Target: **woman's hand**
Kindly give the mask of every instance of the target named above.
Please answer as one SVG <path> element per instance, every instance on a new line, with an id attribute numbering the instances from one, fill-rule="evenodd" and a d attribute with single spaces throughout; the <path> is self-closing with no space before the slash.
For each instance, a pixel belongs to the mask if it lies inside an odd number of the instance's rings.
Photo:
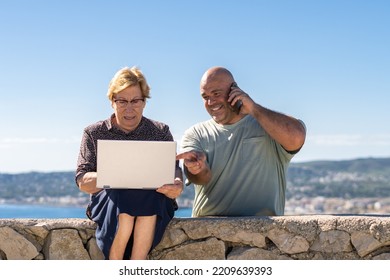
<path id="1" fill-rule="evenodd" d="M 177 177 L 174 181 L 174 184 L 167 184 L 160 187 L 156 190 L 158 192 L 163 194 L 169 198 L 174 199 L 178 197 L 179 197 L 183 190 L 183 188 L 184 186 L 181 178 Z"/>
<path id="2" fill-rule="evenodd" d="M 102 189 L 96 187 L 97 177 L 97 173 L 95 172 L 87 172 L 77 180 L 78 185 L 80 190 L 85 193 L 92 194 L 94 194 L 100 192 Z"/>

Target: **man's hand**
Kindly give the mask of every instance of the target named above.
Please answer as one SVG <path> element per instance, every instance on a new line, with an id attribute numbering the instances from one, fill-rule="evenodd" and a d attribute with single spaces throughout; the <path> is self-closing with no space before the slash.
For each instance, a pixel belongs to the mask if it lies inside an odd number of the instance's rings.
<path id="1" fill-rule="evenodd" d="M 185 152 L 181 153 L 176 156 L 176 160 L 184 159 L 184 165 L 191 174 L 196 175 L 200 173 L 206 166 L 207 168 L 206 160 L 206 156 L 204 153 L 197 151 L 188 151 L 190 152 Z"/>
<path id="2" fill-rule="evenodd" d="M 255 103 L 247 93 L 242 90 L 237 86 L 232 86 L 230 91 L 229 96 L 227 101 L 234 107 L 237 103 L 241 103 L 240 109 L 239 112 L 244 115 L 249 114 L 253 111 L 255 104 Z"/>
<path id="3" fill-rule="evenodd" d="M 181 153 L 176 156 L 176 160 L 184 159 L 184 165 L 187 177 L 193 183 L 202 185 L 206 184 L 210 181 L 211 177 L 211 171 L 208 165 L 206 156 L 203 152 L 192 150 L 194 151 L 190 151 Z"/>

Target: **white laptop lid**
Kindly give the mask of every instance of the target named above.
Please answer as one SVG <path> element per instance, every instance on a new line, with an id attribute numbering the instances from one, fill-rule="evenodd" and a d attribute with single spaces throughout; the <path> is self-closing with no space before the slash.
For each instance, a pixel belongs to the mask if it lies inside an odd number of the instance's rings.
<path id="1" fill-rule="evenodd" d="M 155 189 L 165 184 L 173 184 L 175 176 L 176 152 L 176 142 L 158 141 L 133 141 L 111 140 L 98 140 L 97 149 L 97 187 L 100 188 Z"/>

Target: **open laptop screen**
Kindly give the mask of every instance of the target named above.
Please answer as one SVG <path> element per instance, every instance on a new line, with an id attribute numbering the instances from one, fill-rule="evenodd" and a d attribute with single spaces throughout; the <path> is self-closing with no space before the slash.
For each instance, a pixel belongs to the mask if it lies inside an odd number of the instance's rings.
<path id="1" fill-rule="evenodd" d="M 173 184 L 175 176 L 176 152 L 176 142 L 158 141 L 134 141 L 112 140 L 98 140 L 97 145 L 97 187 L 100 188 L 155 189 L 165 184 Z"/>

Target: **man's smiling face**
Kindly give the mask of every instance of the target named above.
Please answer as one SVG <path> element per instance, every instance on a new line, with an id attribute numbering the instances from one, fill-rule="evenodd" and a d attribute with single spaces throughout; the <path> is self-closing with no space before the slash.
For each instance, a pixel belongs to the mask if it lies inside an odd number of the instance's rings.
<path id="1" fill-rule="evenodd" d="M 233 81 L 231 78 L 221 74 L 206 77 L 201 81 L 200 90 L 204 103 L 204 105 L 207 111 L 214 120 L 216 122 L 223 125 L 232 124 L 236 122 L 241 119 L 239 115 L 233 111 L 233 109 L 228 101 L 229 93 L 231 89 L 231 85 Z"/>

